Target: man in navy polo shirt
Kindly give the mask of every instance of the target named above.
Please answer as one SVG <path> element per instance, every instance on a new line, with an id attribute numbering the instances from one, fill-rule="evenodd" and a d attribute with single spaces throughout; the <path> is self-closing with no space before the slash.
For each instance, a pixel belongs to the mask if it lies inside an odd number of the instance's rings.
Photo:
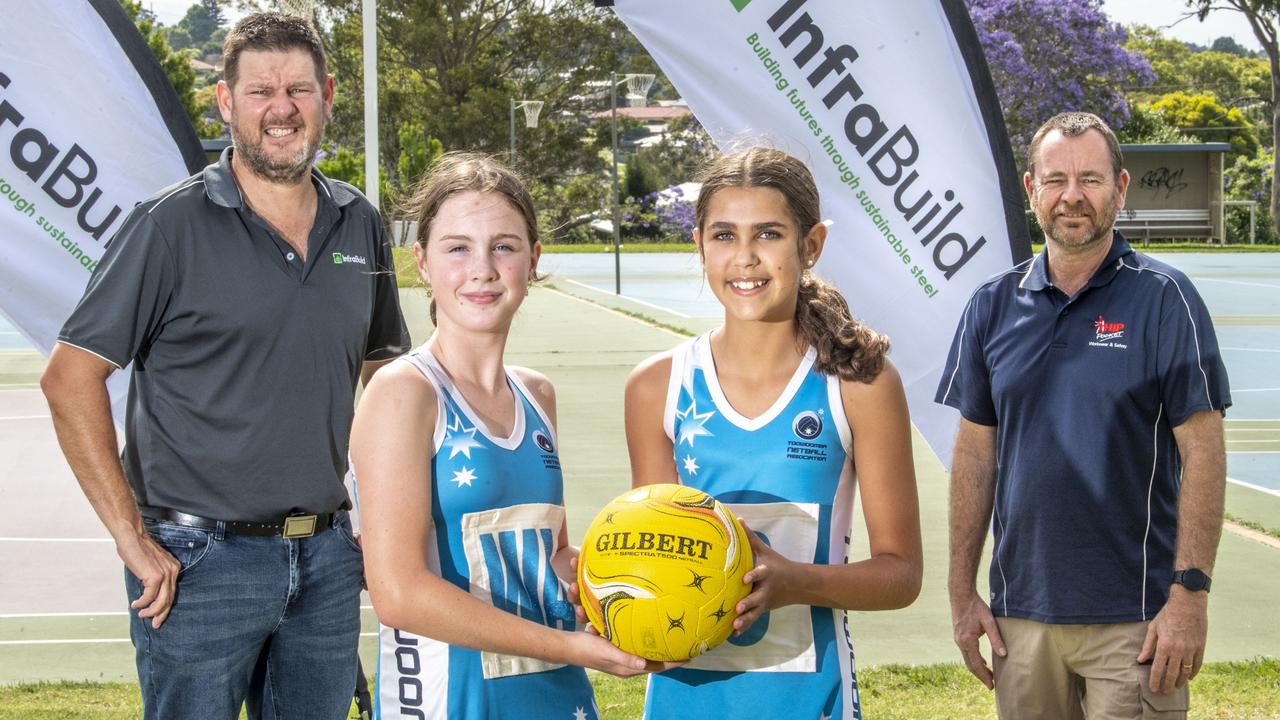
<path id="1" fill-rule="evenodd" d="M 215 165 L 137 205 L 113 240 L 59 338 L 42 381 L 63 451 L 93 507 L 111 534 L 124 565 L 145 718 L 235 718 L 247 698 L 249 718 L 346 718 L 356 682 L 362 556 L 351 532 L 343 479 L 356 384 L 410 344 L 398 303 L 389 246 L 376 210 L 352 186 L 329 180 L 311 167 L 333 102 L 333 83 L 316 30 L 299 17 L 270 13 L 247 16 L 229 32 L 224 47 L 225 80 L 217 85 L 219 106 L 232 131 L 233 145 Z M 123 455 L 118 455 L 105 382 L 111 373 L 132 363 Z"/>
<path id="2" fill-rule="evenodd" d="M 949 589 L 956 640 L 969 670 L 995 691 L 1001 718 L 1185 718 L 1189 681 L 1200 670 L 1206 638 L 1208 590 L 1221 529 L 1225 472 L 1222 417 L 1231 400 L 1209 313 L 1185 274 L 1132 250 L 1113 226 L 1129 182 L 1114 133 L 1094 114 L 1064 112 L 1041 126 L 1030 146 L 1024 186 L 1045 236 L 1045 252 L 985 283 L 974 293 L 961 319 L 935 399 L 961 411 L 951 476 L 951 549 Z M 976 572 L 988 527 L 994 530 L 989 606 L 976 591 Z M 988 635 L 994 654 L 994 673 L 978 649 L 980 635 Z"/>

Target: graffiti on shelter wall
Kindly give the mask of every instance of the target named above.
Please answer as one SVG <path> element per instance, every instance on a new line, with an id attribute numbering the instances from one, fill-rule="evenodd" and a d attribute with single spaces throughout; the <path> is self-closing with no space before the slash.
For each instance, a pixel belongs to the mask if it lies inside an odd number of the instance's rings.
<path id="1" fill-rule="evenodd" d="M 1153 169 L 1143 174 L 1139 181 L 1139 188 L 1143 190 L 1150 190 L 1157 198 L 1163 191 L 1165 200 L 1184 190 L 1188 187 L 1188 183 L 1182 180 L 1186 168 L 1179 168 L 1175 170 L 1161 166 Z"/>

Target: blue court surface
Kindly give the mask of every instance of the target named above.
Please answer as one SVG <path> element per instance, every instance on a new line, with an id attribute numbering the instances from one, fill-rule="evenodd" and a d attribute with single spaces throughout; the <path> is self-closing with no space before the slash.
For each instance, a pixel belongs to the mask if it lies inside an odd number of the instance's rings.
<path id="1" fill-rule="evenodd" d="M 1280 497 L 1280 375 L 1274 370 L 1280 359 L 1280 254 L 1238 253 L 1151 253 L 1155 257 L 1189 274 L 1214 318 L 1220 346 L 1229 375 L 1234 403 L 1226 418 L 1230 479 Z M 715 318 L 721 315 L 720 305 L 705 282 L 696 253 L 673 253 L 669 254 L 625 254 L 621 256 L 621 293 L 631 300 L 689 318 Z M 544 253 L 540 269 L 550 275 L 548 281 L 571 291 L 576 283 L 601 292 L 613 293 L 615 286 L 615 263 L 613 255 Z"/>
<path id="2" fill-rule="evenodd" d="M 622 294 L 632 301 L 655 307 L 682 317 L 693 318 L 716 318 L 722 315 L 721 306 L 704 281 L 700 261 L 696 253 L 625 254 L 620 257 Z M 567 253 L 545 253 L 539 263 L 539 271 L 548 275 L 547 282 L 557 286 L 562 285 L 571 293 L 575 284 L 585 285 L 602 292 L 611 293 L 615 292 L 615 260 L 613 255 Z"/>

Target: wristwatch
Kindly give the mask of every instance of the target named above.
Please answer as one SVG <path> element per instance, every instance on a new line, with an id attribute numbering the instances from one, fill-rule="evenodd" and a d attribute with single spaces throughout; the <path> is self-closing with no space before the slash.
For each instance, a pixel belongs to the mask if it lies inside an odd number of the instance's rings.
<path id="1" fill-rule="evenodd" d="M 1189 569 L 1180 570 L 1173 572 L 1173 583 L 1179 584 L 1191 591 L 1203 591 L 1208 592 L 1211 584 L 1211 578 L 1201 570 L 1197 568 L 1187 568 Z"/>

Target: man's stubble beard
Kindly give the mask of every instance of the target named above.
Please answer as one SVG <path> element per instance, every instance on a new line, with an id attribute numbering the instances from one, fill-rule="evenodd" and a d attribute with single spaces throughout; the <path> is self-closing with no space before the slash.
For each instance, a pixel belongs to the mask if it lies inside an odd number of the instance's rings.
<path id="1" fill-rule="evenodd" d="M 280 184 L 295 184 L 308 174 L 324 135 L 326 121 L 322 120 L 319 130 L 314 139 L 305 143 L 303 148 L 293 157 L 284 161 L 276 160 L 264 150 L 262 142 L 251 140 L 240 132 L 238 125 L 233 117 L 231 131 L 234 148 L 245 165 L 254 175 L 268 182 Z M 304 125 L 299 131 L 305 132 L 308 128 Z"/>
<path id="2" fill-rule="evenodd" d="M 1038 206 L 1035 210 L 1036 219 L 1048 237 L 1065 250 L 1077 250 L 1092 246 L 1110 236 L 1114 223 L 1119 211 L 1119 193 L 1113 191 L 1104 204 L 1093 216 L 1094 225 L 1092 233 L 1081 239 L 1069 235 L 1053 222 L 1058 205 L 1048 210 L 1048 217 Z"/>

